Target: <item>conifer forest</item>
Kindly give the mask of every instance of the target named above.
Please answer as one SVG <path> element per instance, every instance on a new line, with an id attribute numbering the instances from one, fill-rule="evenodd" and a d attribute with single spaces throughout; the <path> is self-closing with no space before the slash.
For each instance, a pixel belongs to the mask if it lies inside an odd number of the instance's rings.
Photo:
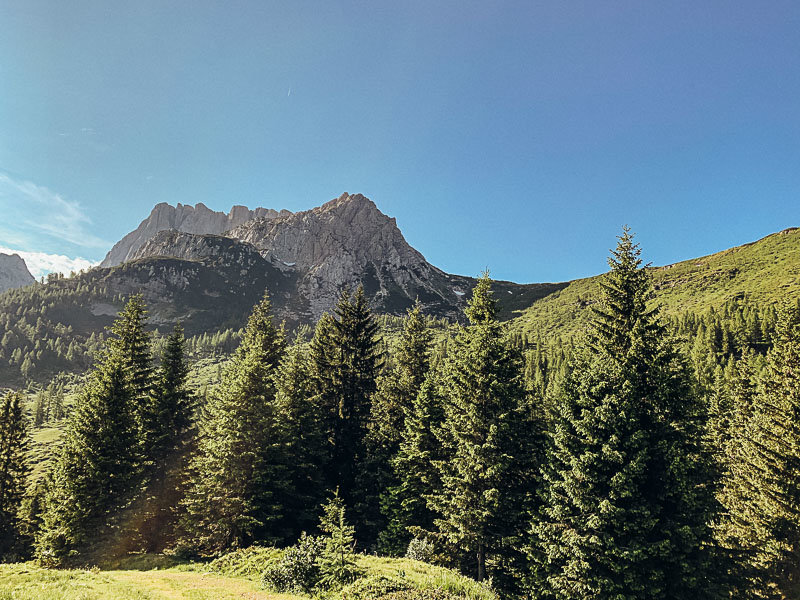
<path id="1" fill-rule="evenodd" d="M 333 307 L 312 325 L 290 325 L 277 317 L 269 288 L 250 312 L 245 326 L 188 336 L 180 323 L 165 333 L 148 324 L 148 306 L 141 294 L 130 294 L 108 331 L 79 340 L 43 321 L 26 326 L 25 312 L 7 309 L 24 296 L 20 289 L 4 295 L 6 348 L 27 331 L 53 367 L 43 378 L 26 378 L 25 355 L 3 358 L 22 365 L 22 376 L 0 396 L 0 557 L 6 562 L 97 586 L 90 566 L 115 564 L 127 574 L 161 565 L 164 577 L 187 578 L 199 572 L 250 576 L 253 598 L 596 600 L 800 600 L 800 299 L 791 294 L 767 302 L 745 295 L 679 312 L 657 300 L 653 273 L 631 231 L 624 228 L 608 258 L 609 269 L 590 296 L 581 297 L 583 320 L 559 336 L 546 330 L 547 316 L 522 322 L 503 319 L 489 272 L 478 278 L 457 321 L 426 314 L 419 299 L 402 318 L 376 313 L 363 286 L 344 290 Z M 57 598 L 56 592 L 21 585 L 19 598 Z M 233 598 L 218 590 L 200 598 Z M 107 578 L 103 586 L 130 585 Z M 26 350 L 37 361 L 35 343 Z"/>

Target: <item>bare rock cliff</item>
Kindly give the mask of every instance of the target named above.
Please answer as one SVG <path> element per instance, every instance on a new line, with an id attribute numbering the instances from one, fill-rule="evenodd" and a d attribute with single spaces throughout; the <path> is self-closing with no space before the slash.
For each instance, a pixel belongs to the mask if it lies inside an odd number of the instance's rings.
<path id="1" fill-rule="evenodd" d="M 436 313 L 457 313 L 463 301 L 459 284 L 462 278 L 450 276 L 428 263 L 422 255 L 408 244 L 397 226 L 396 221 L 382 213 L 371 200 L 360 194 L 345 194 L 317 208 L 271 219 L 254 219 L 226 233 L 229 237 L 250 243 L 261 251 L 262 256 L 280 268 L 297 270 L 299 277 L 299 291 L 308 300 L 313 317 L 317 318 L 334 305 L 342 289 L 363 285 L 374 306 L 382 312 L 401 314 L 419 297 L 424 306 Z"/>
<path id="2" fill-rule="evenodd" d="M 19 255 L 15 254 L 10 255 L 4 254 L 0 254 L 0 293 L 10 289 L 21 287 L 32 284 L 36 281 L 29 271 L 24 261 Z"/>
<path id="3" fill-rule="evenodd" d="M 186 233 L 219 235 L 248 221 L 256 218 L 269 220 L 282 216 L 290 215 L 289 211 L 283 210 L 279 212 L 273 209 L 258 208 L 251 210 L 243 206 L 234 206 L 228 214 L 211 210 L 201 203 L 194 206 L 178 204 L 176 208 L 164 202 L 155 206 L 148 218 L 141 222 L 137 229 L 123 237 L 108 253 L 100 266 L 107 267 L 115 266 L 133 258 L 137 251 L 149 240 L 159 232 L 172 229 Z"/>

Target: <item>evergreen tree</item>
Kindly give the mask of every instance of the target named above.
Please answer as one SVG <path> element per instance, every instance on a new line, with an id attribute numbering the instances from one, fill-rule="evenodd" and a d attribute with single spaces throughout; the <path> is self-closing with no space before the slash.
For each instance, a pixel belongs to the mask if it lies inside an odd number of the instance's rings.
<path id="1" fill-rule="evenodd" d="M 440 390 L 440 373 L 429 371 L 428 376 L 411 405 L 404 412 L 404 433 L 398 453 L 391 461 L 396 483 L 388 488 L 382 499 L 382 508 L 388 520 L 388 527 L 380 536 L 381 550 L 390 555 L 399 556 L 405 552 L 413 536 L 434 531 L 435 513 L 429 508 L 426 498 L 430 497 L 440 487 L 440 480 L 434 463 L 444 459 L 441 445 L 436 435 L 444 420 L 442 394 Z"/>
<path id="2" fill-rule="evenodd" d="M 401 483 L 394 471 L 391 463 L 397 456 L 406 432 L 406 419 L 415 417 L 410 413 L 430 368 L 431 334 L 424 321 L 421 311 L 421 304 L 417 301 L 405 320 L 392 368 L 379 378 L 378 388 L 372 408 L 370 444 L 370 453 L 377 476 L 379 489 L 385 490 L 381 498 L 382 512 L 387 521 L 387 528 L 382 531 L 379 537 L 379 546 L 383 552 L 398 555 L 404 552 L 411 538 L 406 528 L 414 523 L 400 517 L 400 512 L 406 512 L 402 505 L 406 499 L 397 487 Z M 422 497 L 415 500 L 424 504 Z"/>
<path id="3" fill-rule="evenodd" d="M 337 491 L 323 508 L 323 514 L 320 520 L 320 529 L 323 533 L 325 545 L 324 550 L 318 560 L 320 572 L 320 587 L 330 589 L 336 589 L 354 580 L 358 572 L 355 557 L 355 528 L 348 524 L 345 517 L 345 505 Z"/>
<path id="4" fill-rule="evenodd" d="M 278 537 L 271 527 L 282 518 L 284 507 L 277 501 L 290 483 L 282 453 L 284 442 L 278 420 L 274 374 L 284 353 L 285 341 L 283 329 L 274 324 L 267 294 L 250 315 L 242 341 L 224 375 L 221 387 L 211 398 L 199 425 L 198 448 L 191 465 L 191 479 L 185 502 L 187 510 L 186 524 L 190 538 L 204 549 L 214 551 L 244 547 L 255 541 L 275 542 Z"/>
<path id="5" fill-rule="evenodd" d="M 187 431 L 190 426 L 194 397 L 187 387 L 188 366 L 185 354 L 185 342 L 182 326 L 178 323 L 166 340 L 161 359 L 161 365 L 155 377 L 155 382 L 143 414 L 144 432 L 146 436 L 143 446 L 147 449 L 149 479 L 142 501 L 134 509 L 141 514 L 136 524 L 142 546 L 147 552 L 161 550 L 173 537 L 178 505 L 184 491 L 182 483 L 183 473 L 187 466 Z"/>
<path id="6" fill-rule="evenodd" d="M 419 392 L 430 368 L 431 334 L 426 325 L 421 310 L 421 305 L 418 299 L 415 304 L 408 312 L 396 351 L 393 355 L 394 365 L 378 380 L 378 388 L 372 408 L 372 424 L 374 445 L 381 447 L 389 457 L 395 455 L 403 437 L 405 426 L 405 417 Z"/>
<path id="7" fill-rule="evenodd" d="M 735 597 L 769 599 L 797 598 L 800 592 L 800 483 L 796 477 L 800 463 L 800 313 L 795 305 L 786 305 L 780 313 L 774 347 L 768 354 L 766 369 L 757 393 L 753 395 L 746 371 L 740 382 L 731 443 L 729 467 L 720 497 L 726 510 L 720 529 L 720 541 L 739 561 L 735 573 L 738 586 Z"/>
<path id="8" fill-rule="evenodd" d="M 529 552 L 532 565 L 532 592 L 539 598 L 571 600 L 609 598 L 621 600 L 707 598 L 718 594 L 709 550 L 710 522 L 714 512 L 709 461 L 702 451 L 703 404 L 695 397 L 689 371 L 659 322 L 657 309 L 647 307 L 652 295 L 649 275 L 641 264 L 640 251 L 626 227 L 609 261 L 611 271 L 602 284 L 603 302 L 595 314 L 587 343 L 578 353 L 557 395 L 550 430 L 551 446 L 544 474 L 546 481 L 543 509 L 534 514 L 533 539 Z"/>
<path id="9" fill-rule="evenodd" d="M 129 371 L 116 354 L 109 353 L 92 373 L 78 400 L 67 427 L 48 491 L 42 526 L 36 543 L 38 557 L 47 562 L 60 563 L 72 557 L 86 553 L 90 541 L 93 550 L 100 552 L 104 549 L 100 541 L 112 536 L 118 525 L 116 521 L 119 511 L 131 501 L 135 493 L 139 479 L 136 433 L 131 415 L 132 395 Z"/>
<path id="10" fill-rule="evenodd" d="M 297 539 L 301 532 L 313 530 L 317 520 L 316 509 L 323 503 L 326 493 L 324 469 L 328 454 L 325 423 L 318 397 L 314 392 L 311 363 L 307 353 L 307 344 L 301 344 L 299 338 L 287 351 L 275 376 L 276 398 L 280 413 L 280 423 L 283 428 L 286 445 L 284 455 L 291 462 L 287 467 L 290 473 L 291 485 L 285 490 L 286 496 L 281 499 L 281 503 L 286 509 L 282 530 L 285 541 Z"/>
<path id="11" fill-rule="evenodd" d="M 375 487 L 369 470 L 364 468 L 366 457 L 366 436 L 372 398 L 376 388 L 376 379 L 381 362 L 380 352 L 376 336 L 378 327 L 369 308 L 363 289 L 359 288 L 352 297 L 347 291 L 343 292 L 334 310 L 333 316 L 324 316 L 318 324 L 311 348 L 311 354 L 318 402 L 325 412 L 327 433 L 330 441 L 330 458 L 327 468 L 329 490 L 338 487 L 345 504 L 352 507 L 355 522 L 368 542 L 378 533 L 372 533 L 378 507 Z"/>
<path id="12" fill-rule="evenodd" d="M 19 550 L 19 539 L 20 535 L 18 514 L 25 490 L 25 481 L 28 470 L 26 455 L 28 437 L 27 426 L 23 413 L 21 393 L 7 392 L 0 402 L 0 560 Z"/>
<path id="13" fill-rule="evenodd" d="M 147 431 L 146 414 L 151 395 L 153 380 L 153 371 L 151 349 L 151 336 L 145 329 L 147 310 L 141 293 L 131 296 L 111 328 L 112 336 L 108 344 L 109 352 L 118 358 L 127 372 L 132 395 L 132 415 L 134 419 L 144 455 L 147 456 L 147 448 L 144 444 L 144 440 L 149 440 L 153 434 Z"/>
<path id="14" fill-rule="evenodd" d="M 444 365 L 442 392 L 444 403 L 444 423 L 438 435 L 447 459 L 435 461 L 441 485 L 428 500 L 440 516 L 435 523 L 448 540 L 476 556 L 476 577 L 480 582 L 487 577 L 487 564 L 501 559 L 496 575 L 511 567 L 504 563 L 524 528 L 528 497 L 536 485 L 532 464 L 537 453 L 535 427 L 528 409 L 523 379 L 523 362 L 521 354 L 503 334 L 497 315 L 497 307 L 491 291 L 491 281 L 486 272 L 476 285 L 466 311 L 470 323 L 455 336 L 454 346 Z"/>
<path id="15" fill-rule="evenodd" d="M 150 457 L 158 465 L 164 461 L 168 455 L 178 449 L 183 434 L 191 424 L 191 413 L 193 406 L 193 396 L 186 386 L 189 369 L 186 359 L 185 341 L 182 326 L 177 323 L 167 340 L 152 390 L 143 411 L 144 435 L 144 443 Z"/>

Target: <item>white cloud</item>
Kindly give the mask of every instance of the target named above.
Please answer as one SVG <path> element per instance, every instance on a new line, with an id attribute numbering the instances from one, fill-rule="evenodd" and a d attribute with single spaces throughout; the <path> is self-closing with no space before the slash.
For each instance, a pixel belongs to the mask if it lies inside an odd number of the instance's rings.
<path id="1" fill-rule="evenodd" d="M 98 264 L 80 257 L 72 258 L 64 255 L 22 251 L 0 246 L 0 253 L 5 254 L 18 254 L 25 262 L 32 275 L 37 279 L 50 273 L 57 272 L 67 275 L 73 271 L 77 272 L 83 269 L 88 269 Z"/>
<path id="2" fill-rule="evenodd" d="M 42 235 L 83 248 L 106 248 L 110 246 L 108 242 L 87 231 L 86 226 L 92 223 L 79 203 L 66 200 L 57 193 L 28 181 L 13 179 L 4 173 L 0 173 L 0 206 L 3 210 L 6 227 L 13 226 L 17 231 L 11 233 L 19 235 L 21 229 L 33 234 L 36 238 L 33 243 L 39 242 Z"/>

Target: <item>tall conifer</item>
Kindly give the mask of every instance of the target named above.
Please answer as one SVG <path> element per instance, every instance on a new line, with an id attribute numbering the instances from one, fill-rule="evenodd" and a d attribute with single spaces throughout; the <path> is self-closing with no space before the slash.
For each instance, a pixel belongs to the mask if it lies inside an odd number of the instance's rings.
<path id="1" fill-rule="evenodd" d="M 85 555 L 88 550 L 104 551 L 102 542 L 112 538 L 117 528 L 116 517 L 135 495 L 139 478 L 136 432 L 131 414 L 132 396 L 129 371 L 116 354 L 110 352 L 91 374 L 70 418 L 48 490 L 42 524 L 36 543 L 38 557 L 46 562 L 61 563 L 73 557 Z"/>
<path id="2" fill-rule="evenodd" d="M 284 442 L 279 424 L 274 375 L 285 350 L 284 331 L 274 324 L 269 300 L 266 295 L 250 315 L 241 343 L 224 375 L 221 387 L 210 400 L 199 426 L 198 449 L 191 465 L 191 481 L 185 503 L 187 510 L 186 525 L 192 540 L 208 552 L 247 546 L 255 541 L 276 542 L 279 538 L 271 527 L 281 519 L 284 508 L 277 500 L 289 484 L 282 452 Z"/>
<path id="3" fill-rule="evenodd" d="M 800 312 L 795 305 L 787 304 L 780 312 L 773 348 L 768 354 L 765 372 L 755 396 L 746 383 L 740 385 L 741 393 L 736 406 L 728 472 L 721 493 L 722 502 L 726 510 L 720 529 L 721 542 L 738 560 L 736 597 L 767 599 L 796 598 L 800 592 L 800 488 L 797 476 L 800 465 Z"/>
<path id="4" fill-rule="evenodd" d="M 550 429 L 551 445 L 547 467 L 544 507 L 535 514 L 530 552 L 534 597 L 569 600 L 612 598 L 620 600 L 707 598 L 719 593 L 711 573 L 712 557 L 708 552 L 713 504 L 709 461 L 702 451 L 703 406 L 695 396 L 687 365 L 676 353 L 658 318 L 657 309 L 648 306 L 652 294 L 649 276 L 641 264 L 640 251 L 626 227 L 609 261 L 611 272 L 602 283 L 603 301 L 595 315 L 587 343 L 578 353 L 557 395 Z"/>
<path id="5" fill-rule="evenodd" d="M 441 485 L 429 499 L 432 507 L 441 516 L 435 521 L 438 528 L 452 543 L 474 554 L 476 567 L 474 573 L 480 581 L 488 576 L 487 566 L 505 557 L 524 527 L 527 498 L 536 485 L 531 464 L 536 454 L 535 429 L 529 418 L 523 378 L 524 363 L 521 354 L 503 334 L 497 315 L 496 301 L 492 295 L 488 273 L 477 282 L 466 311 L 470 324 L 458 333 L 443 369 L 444 422 L 438 436 L 447 458 L 436 462 Z M 506 569 L 506 564 L 496 574 Z"/>
<path id="6" fill-rule="evenodd" d="M 25 491 L 25 482 L 28 470 L 26 456 L 28 432 L 21 402 L 22 394 L 8 391 L 0 401 L 0 560 L 19 550 L 18 545 L 20 535 L 18 514 Z"/>
<path id="7" fill-rule="evenodd" d="M 381 358 L 377 336 L 378 326 L 369 307 L 362 286 L 353 296 L 344 290 L 331 316 L 325 316 L 319 321 L 311 347 L 311 354 L 315 380 L 315 390 L 326 417 L 326 428 L 330 442 L 330 457 L 327 469 L 329 490 L 338 488 L 343 501 L 352 508 L 353 520 L 365 540 L 369 542 L 375 537 L 374 524 L 378 510 L 377 494 L 370 470 L 365 468 L 367 426 Z"/>

